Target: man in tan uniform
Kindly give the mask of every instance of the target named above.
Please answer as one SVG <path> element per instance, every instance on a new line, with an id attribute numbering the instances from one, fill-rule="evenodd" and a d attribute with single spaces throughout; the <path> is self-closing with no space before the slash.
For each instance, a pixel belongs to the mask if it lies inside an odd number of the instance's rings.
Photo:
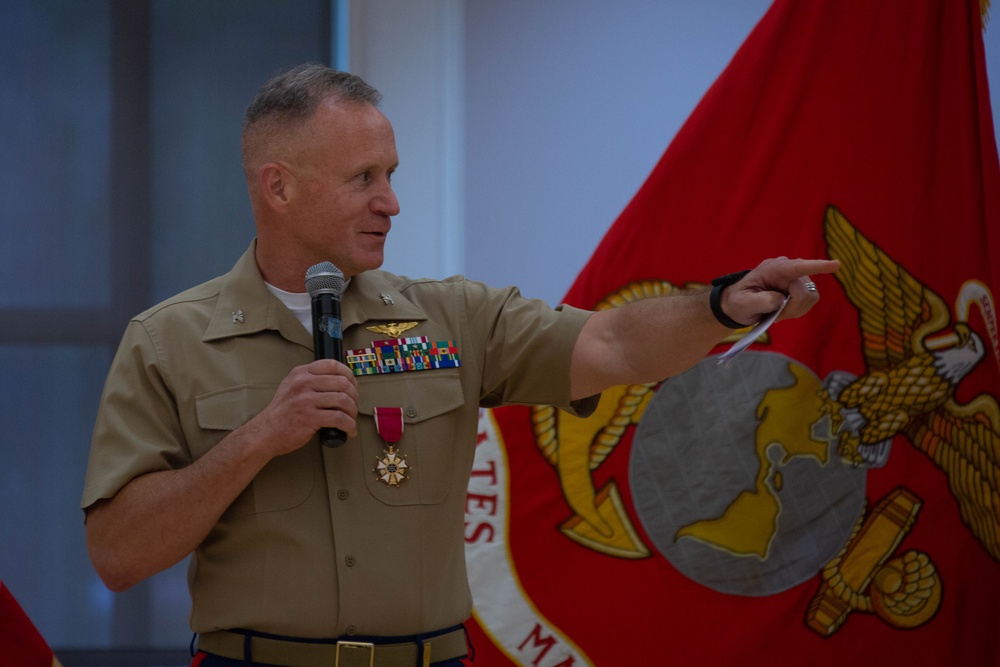
<path id="1" fill-rule="evenodd" d="M 400 211 L 390 180 L 398 163 L 391 124 L 379 110 L 379 94 L 355 76 L 308 64 L 268 81 L 247 111 L 242 151 L 258 237 L 229 273 L 157 305 L 131 320 L 108 376 L 94 434 L 83 499 L 89 551 L 97 572 L 112 590 L 121 591 L 193 554 L 190 565 L 191 625 L 200 638 L 193 665 L 458 665 L 467 654 L 463 623 L 472 611 L 464 558 L 464 500 L 474 453 L 479 408 L 511 403 L 551 404 L 585 416 L 605 387 L 661 380 L 691 367 L 737 326 L 752 324 L 790 298 L 781 319 L 803 315 L 819 298 L 809 275 L 835 271 L 837 262 L 778 258 L 718 282 L 714 290 L 655 299 L 596 313 L 523 299 L 515 289 L 497 290 L 464 279 L 408 280 L 379 270 L 391 218 Z M 342 298 L 344 348 L 357 351 L 346 364 L 314 359 L 305 270 L 331 260 L 349 281 Z M 340 428 L 350 436 L 341 448 L 322 447 L 315 433 L 322 427 Z M 419 352 L 423 361 L 406 367 L 406 359 Z"/>

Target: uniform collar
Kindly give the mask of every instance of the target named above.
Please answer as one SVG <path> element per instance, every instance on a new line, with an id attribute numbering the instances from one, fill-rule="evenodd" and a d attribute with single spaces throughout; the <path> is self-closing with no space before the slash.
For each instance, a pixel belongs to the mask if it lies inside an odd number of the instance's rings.
<path id="1" fill-rule="evenodd" d="M 277 331 L 288 340 L 312 349 L 313 343 L 310 335 L 288 308 L 267 290 L 255 259 L 256 238 L 223 280 L 215 310 L 202 340 L 208 341 L 253 334 L 269 329 Z M 366 271 L 352 278 L 342 297 L 341 310 L 343 329 L 371 321 L 395 322 L 427 320 L 427 316 L 423 310 L 403 296 L 382 271 Z"/>
<path id="2" fill-rule="evenodd" d="M 268 329 L 278 331 L 282 336 L 290 341 L 311 349 L 313 344 L 310 334 L 284 305 L 268 291 L 258 268 L 255 257 L 256 238 L 230 271 L 222 278 L 223 282 L 212 318 L 203 337 L 204 342 L 232 337 L 255 334 Z"/>
<path id="3" fill-rule="evenodd" d="M 403 296 L 382 271 L 366 271 L 352 278 L 342 300 L 342 322 L 345 330 L 351 326 L 371 321 L 397 322 L 406 321 L 425 321 L 427 317 L 423 310 Z"/>

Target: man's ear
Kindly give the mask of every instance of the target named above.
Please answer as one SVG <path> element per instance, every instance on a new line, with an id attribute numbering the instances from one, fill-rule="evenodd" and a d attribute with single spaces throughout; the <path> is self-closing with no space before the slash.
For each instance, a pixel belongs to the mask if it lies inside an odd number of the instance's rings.
<path id="1" fill-rule="evenodd" d="M 263 201 L 272 209 L 280 209 L 287 206 L 291 197 L 293 188 L 291 175 L 283 165 L 274 162 L 265 164 L 258 170 L 258 184 Z"/>

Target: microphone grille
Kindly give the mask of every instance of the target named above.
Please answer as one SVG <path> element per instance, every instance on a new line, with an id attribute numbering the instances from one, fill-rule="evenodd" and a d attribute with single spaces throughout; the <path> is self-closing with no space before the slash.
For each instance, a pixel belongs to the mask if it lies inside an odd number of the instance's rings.
<path id="1" fill-rule="evenodd" d="M 326 261 L 312 266 L 305 273 L 305 286 L 308 293 L 313 297 L 322 293 L 330 293 L 339 298 L 343 290 L 344 284 L 343 272 L 330 262 Z"/>

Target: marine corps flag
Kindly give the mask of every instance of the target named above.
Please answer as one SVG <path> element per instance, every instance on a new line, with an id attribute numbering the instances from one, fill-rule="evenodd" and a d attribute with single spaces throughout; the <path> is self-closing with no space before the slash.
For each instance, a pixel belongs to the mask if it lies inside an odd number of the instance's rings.
<path id="1" fill-rule="evenodd" d="M 5 585 L 0 581 L 0 665 L 8 665 L 20 667 L 59 667 L 59 662 L 46 642 Z"/>
<path id="2" fill-rule="evenodd" d="M 1000 171 L 989 106 L 979 0 L 777 0 L 703 99 L 638 193 L 609 231 L 565 298 L 568 304 L 596 310 L 703 286 L 719 275 L 750 267 L 773 254 L 840 259 L 838 274 L 816 278 L 822 301 L 802 320 L 780 323 L 727 363 L 718 363 L 730 340 L 693 369 L 660 383 L 610 388 L 590 419 L 576 419 L 547 407 L 484 411 L 467 508 L 467 554 L 476 607 L 476 664 L 554 666 L 794 664 L 823 665 L 992 665 L 1000 662 L 1000 354 L 996 302 L 1000 289 Z"/>

